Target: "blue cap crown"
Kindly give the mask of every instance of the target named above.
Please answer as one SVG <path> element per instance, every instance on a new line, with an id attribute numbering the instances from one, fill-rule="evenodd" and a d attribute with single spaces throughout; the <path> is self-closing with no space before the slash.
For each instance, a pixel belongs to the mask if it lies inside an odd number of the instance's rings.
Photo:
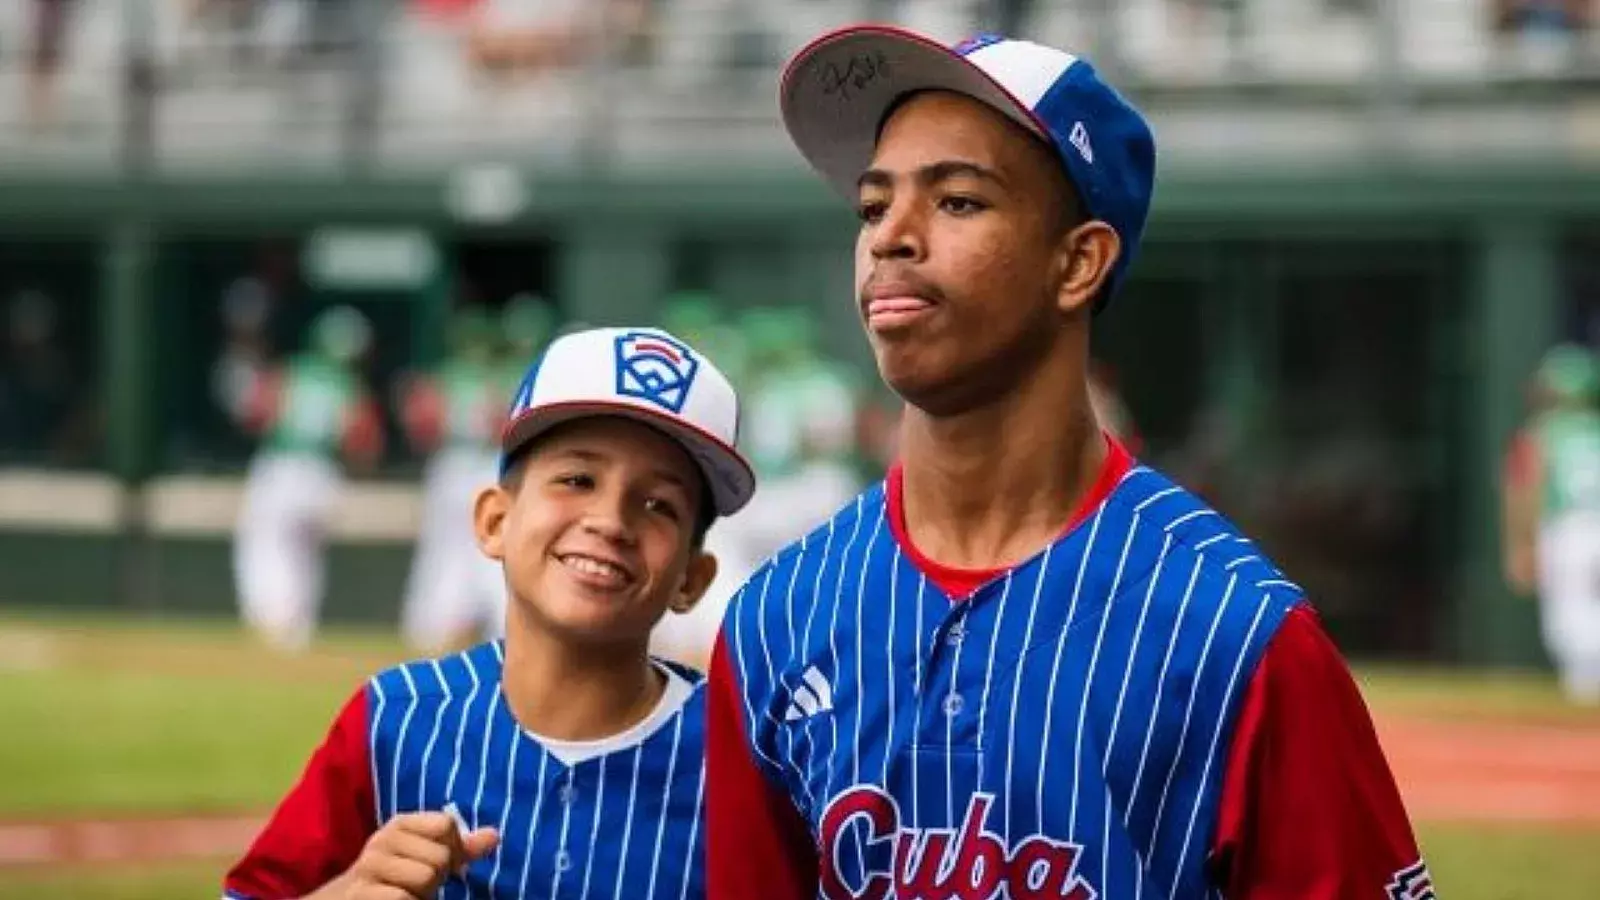
<path id="1" fill-rule="evenodd" d="M 1102 306 L 1120 285 L 1143 237 L 1154 185 L 1155 153 L 1153 133 L 1141 113 L 1099 76 L 1090 63 L 1056 48 L 994 34 L 980 34 L 949 47 L 907 31 L 881 26 L 855 26 L 824 35 L 795 56 L 785 72 L 781 100 L 784 122 L 803 155 L 841 192 L 853 197 L 857 178 L 870 161 L 883 116 L 899 98 L 920 90 L 947 90 L 965 94 L 996 109 L 1053 146 L 1091 217 L 1104 221 L 1118 232 L 1123 248 L 1100 301 Z"/>

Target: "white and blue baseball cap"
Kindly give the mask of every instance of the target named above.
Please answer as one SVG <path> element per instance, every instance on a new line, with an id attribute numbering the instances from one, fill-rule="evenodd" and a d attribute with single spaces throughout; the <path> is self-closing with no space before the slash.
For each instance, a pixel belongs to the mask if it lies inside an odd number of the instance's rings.
<path id="1" fill-rule="evenodd" d="M 1088 62 L 1056 48 L 993 34 L 981 34 L 950 47 L 907 30 L 883 25 L 854 25 L 827 33 L 800 50 L 790 61 L 781 80 L 780 107 L 785 126 L 801 154 L 840 193 L 854 199 L 859 176 L 870 163 L 883 121 L 898 99 L 922 90 L 944 90 L 963 94 L 992 107 L 1052 146 L 1091 216 L 1109 224 L 1120 236 L 1123 250 L 1100 301 L 1102 306 L 1120 283 L 1142 238 L 1153 190 L 1155 153 L 1152 131 L 1141 114 L 1097 74 Z"/>
<path id="2" fill-rule="evenodd" d="M 499 451 L 502 475 L 513 456 L 530 441 L 561 423 L 592 416 L 623 416 L 653 427 L 680 443 L 703 472 L 717 515 L 728 516 L 743 507 L 753 495 L 756 483 L 752 467 L 736 449 L 740 416 L 737 394 L 730 382 L 710 359 L 666 331 L 652 328 L 594 328 L 565 334 L 554 340 L 530 367 L 513 398 Z"/>

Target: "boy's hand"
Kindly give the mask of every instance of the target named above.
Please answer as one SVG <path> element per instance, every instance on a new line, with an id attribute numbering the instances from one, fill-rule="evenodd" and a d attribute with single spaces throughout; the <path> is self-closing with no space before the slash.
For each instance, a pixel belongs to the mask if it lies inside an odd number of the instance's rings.
<path id="1" fill-rule="evenodd" d="M 339 894 L 347 900 L 432 900 L 445 879 L 493 851 L 500 840 L 495 829 L 485 827 L 466 833 L 448 812 L 420 812 L 399 815 L 389 821 L 369 839 L 360 856 L 344 877 L 344 890 Z"/>

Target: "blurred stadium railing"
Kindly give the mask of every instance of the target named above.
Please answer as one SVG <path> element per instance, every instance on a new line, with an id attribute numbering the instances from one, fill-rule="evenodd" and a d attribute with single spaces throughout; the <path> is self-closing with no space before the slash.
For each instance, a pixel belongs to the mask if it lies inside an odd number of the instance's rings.
<path id="1" fill-rule="evenodd" d="M 698 161 L 713 149 L 719 161 L 783 166 L 782 135 L 773 129 L 776 64 L 808 36 L 831 24 L 864 18 L 896 20 L 947 38 L 998 25 L 1084 51 L 1151 108 L 1175 154 L 1200 158 L 1331 156 L 1382 149 L 1442 155 L 1462 150 L 1556 153 L 1571 149 L 1571 92 L 1600 86 L 1600 30 L 1587 0 L 665 0 L 13 0 L 0 9 L 0 164 L 55 168 L 147 165 L 175 173 L 246 167 L 405 170 L 510 154 L 521 162 L 557 166 L 671 167 Z"/>
<path id="2" fill-rule="evenodd" d="M 806 176 L 775 121 L 777 63 L 821 27 L 862 18 L 896 21 L 951 39 L 981 27 L 1012 31 L 1083 51 L 1140 101 L 1161 135 L 1163 186 L 1136 276 L 1097 339 L 1144 439 L 1144 452 L 1243 521 L 1314 595 L 1340 637 L 1361 653 L 1510 661 L 1539 659 L 1530 606 L 1507 598 L 1498 574 L 1493 486 L 1499 451 L 1523 411 L 1522 379 L 1553 338 L 1600 339 L 1600 18 L 1587 0 L 281 0 L 5 0 L 0 22 L 0 603 L 134 604 L 174 611 L 228 606 L 227 543 L 250 446 L 216 408 L 214 377 L 228 362 L 231 318 L 258 293 L 271 297 L 270 345 L 284 353 L 316 310 L 339 297 L 366 311 L 379 340 L 370 378 L 381 393 L 400 372 L 438 357 L 443 313 L 464 299 L 496 305 L 521 292 L 550 296 L 571 320 L 650 319 L 673 290 L 708 290 L 732 305 L 808 305 L 832 354 L 866 364 L 853 314 L 831 299 L 849 290 L 849 213 Z M 339 511 L 330 615 L 392 618 L 416 517 L 417 458 L 402 445 L 390 414 L 392 454 Z M 408 285 L 353 291 L 320 285 L 310 263 L 331 242 L 383 254 L 415 240 L 430 250 Z"/>

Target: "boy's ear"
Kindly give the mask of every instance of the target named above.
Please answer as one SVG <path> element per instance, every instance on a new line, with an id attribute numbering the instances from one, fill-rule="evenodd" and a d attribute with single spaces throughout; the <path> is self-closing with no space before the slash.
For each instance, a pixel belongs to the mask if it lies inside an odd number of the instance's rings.
<path id="1" fill-rule="evenodd" d="M 511 507 L 512 495 L 504 488 L 497 484 L 481 489 L 474 500 L 473 521 L 475 539 L 482 553 L 487 557 L 496 561 L 504 561 L 504 549 L 503 532 L 506 518 Z"/>
<path id="2" fill-rule="evenodd" d="M 692 610 L 702 598 L 714 580 L 718 571 L 719 565 L 715 556 L 702 550 L 694 550 L 691 555 L 683 580 L 682 587 L 669 603 L 669 607 L 674 613 L 685 614 Z"/>

